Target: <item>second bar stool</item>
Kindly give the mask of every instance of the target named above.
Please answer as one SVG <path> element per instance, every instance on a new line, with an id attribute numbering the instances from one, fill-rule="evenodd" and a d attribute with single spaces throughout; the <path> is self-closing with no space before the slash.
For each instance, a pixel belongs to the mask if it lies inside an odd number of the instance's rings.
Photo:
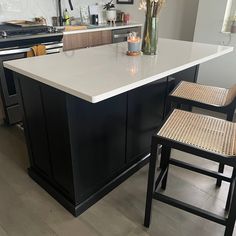
<path id="1" fill-rule="evenodd" d="M 151 217 L 152 200 L 155 199 L 212 221 L 226 226 L 225 232 L 224 236 L 232 236 L 234 228 L 236 216 L 236 185 L 235 187 L 236 179 L 236 123 L 231 122 L 200 114 L 195 114 L 190 112 L 179 110 L 174 110 L 156 136 L 155 134 L 152 139 L 151 154 L 149 166 L 148 184 L 144 225 L 149 228 Z M 160 183 L 162 189 L 165 190 L 166 186 L 169 167 L 170 164 L 196 172 L 205 175 L 225 181 L 230 182 L 230 187 L 226 205 L 226 211 L 228 211 L 228 215 L 226 218 L 205 210 L 170 197 L 160 193 L 158 190 Z M 171 158 L 170 156 L 172 148 L 188 153 L 199 156 L 199 157 L 233 167 L 233 172 L 232 177 L 228 177 L 216 172 L 212 171 Z M 161 171 L 155 180 L 155 177 L 157 156 L 157 150 L 160 145 L 162 145 L 161 162 L 162 160 Z"/>
<path id="2" fill-rule="evenodd" d="M 181 105 L 184 104 L 209 110 L 226 114 L 228 122 L 233 120 L 234 113 L 236 106 L 236 84 L 229 89 L 222 88 L 204 85 L 183 81 L 174 89 L 174 90 L 169 96 L 169 100 L 176 103 Z"/>
<path id="3" fill-rule="evenodd" d="M 226 114 L 228 121 L 232 121 L 234 116 L 234 112 L 236 107 L 236 84 L 229 89 L 203 85 L 184 81 L 182 81 L 174 90 L 168 97 L 168 103 L 176 103 L 179 107 L 182 105 L 187 105 L 193 107 L 197 107 L 208 110 L 222 113 Z M 220 163 L 218 172 L 223 173 L 224 171 L 224 165 Z M 217 186 L 220 187 L 222 182 L 220 179 L 217 179 Z"/>

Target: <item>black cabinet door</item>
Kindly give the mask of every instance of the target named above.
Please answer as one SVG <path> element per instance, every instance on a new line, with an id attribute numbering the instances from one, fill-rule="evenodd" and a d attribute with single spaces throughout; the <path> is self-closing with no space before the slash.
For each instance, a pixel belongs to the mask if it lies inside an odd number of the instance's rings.
<path id="1" fill-rule="evenodd" d="M 197 81 L 199 66 L 195 66 L 188 69 L 184 70 L 172 75 L 168 78 L 168 82 L 169 92 L 170 92 L 180 83 L 178 82 L 184 81 L 193 82 L 197 82 Z"/>
<path id="2" fill-rule="evenodd" d="M 51 171 L 50 156 L 48 139 L 46 122 L 44 113 L 43 104 L 41 97 L 41 92 L 39 84 L 35 81 L 26 78 L 22 79 L 20 77 L 19 81 L 22 97 L 22 101 L 24 109 L 24 117 L 25 121 L 24 125 L 26 129 L 27 133 L 28 146 L 30 146 L 31 167 L 32 167 L 39 172 L 48 179 L 50 179 L 52 174 Z"/>
<path id="3" fill-rule="evenodd" d="M 2 62 L 9 61 L 17 59 L 20 59 L 25 57 L 25 54 L 23 53 L 19 53 L 21 54 L 13 55 L 1 56 L 0 61 L 0 87 L 2 99 L 4 106 L 10 106 L 15 105 L 19 103 L 19 98 L 17 93 L 13 76 L 13 71 L 10 70 L 6 68 L 5 69 Z"/>
<path id="4" fill-rule="evenodd" d="M 195 82 L 197 82 L 199 67 L 199 65 L 195 66 L 179 72 L 168 77 L 168 88 L 167 92 L 168 94 L 172 92 L 175 87 L 182 81 Z M 165 111 L 167 115 L 175 106 L 174 105 L 174 104 L 169 104 L 167 105 Z M 185 110 L 191 111 L 191 107 L 186 105 L 182 105 L 181 108 Z"/>
<path id="5" fill-rule="evenodd" d="M 67 104 L 69 121 L 71 149 L 72 159 L 74 167 L 77 189 L 77 198 L 79 202 L 84 200 L 117 175 L 125 165 L 125 153 L 126 131 L 126 118 L 127 94 L 123 94 L 118 96 L 117 96 L 95 104 L 90 103 L 78 98 L 68 95 Z"/>
<path id="6" fill-rule="evenodd" d="M 142 156 L 146 153 L 150 152 L 151 139 L 152 135 L 156 132 L 161 123 L 163 119 L 163 115 L 166 97 L 167 79 L 165 78 L 152 83 L 133 90 L 128 93 L 128 111 L 127 134 L 127 151 L 126 155 L 128 163 Z"/>
<path id="7" fill-rule="evenodd" d="M 50 156 L 52 175 L 52 181 L 64 194 L 68 198 L 74 202 L 75 201 L 74 192 L 74 183 L 73 176 L 72 163 L 70 149 L 70 142 L 68 126 L 66 100 L 66 94 L 56 89 L 46 85 L 40 84 L 41 89 L 41 93 L 43 104 L 44 114 L 46 121 L 48 141 L 50 150 Z"/>
<path id="8" fill-rule="evenodd" d="M 21 76 L 19 83 L 21 90 L 25 121 L 27 140 L 31 151 L 30 155 L 31 159 L 31 167 L 50 182 L 54 187 L 58 189 L 69 199 L 74 202 L 75 201 L 74 190 L 74 186 L 72 166 L 70 151 L 70 143 L 68 131 L 68 127 L 66 105 L 66 98 L 64 93 L 51 87 Z"/>

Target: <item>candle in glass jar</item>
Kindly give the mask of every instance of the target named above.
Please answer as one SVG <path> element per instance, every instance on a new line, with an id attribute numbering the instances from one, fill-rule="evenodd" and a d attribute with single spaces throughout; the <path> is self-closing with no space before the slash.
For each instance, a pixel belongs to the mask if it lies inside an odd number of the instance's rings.
<path id="1" fill-rule="evenodd" d="M 128 38 L 128 51 L 131 52 L 139 52 L 141 49 L 141 39 L 138 37 L 132 36 Z"/>

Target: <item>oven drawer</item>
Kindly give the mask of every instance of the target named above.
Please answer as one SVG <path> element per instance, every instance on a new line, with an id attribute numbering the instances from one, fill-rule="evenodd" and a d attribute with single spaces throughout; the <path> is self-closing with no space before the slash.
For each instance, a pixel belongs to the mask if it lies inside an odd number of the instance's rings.
<path id="1" fill-rule="evenodd" d="M 17 105 L 18 103 L 18 93 L 17 95 L 16 90 L 13 73 L 11 70 L 4 68 L 3 63 L 4 61 L 8 61 L 18 59 L 24 58 L 25 57 L 25 53 L 21 53 L 14 55 L 10 55 L 0 56 L 0 86 L 2 99 L 3 105 L 7 107 L 10 106 Z"/>
<path id="2" fill-rule="evenodd" d="M 6 108 L 7 115 L 5 119 L 7 120 L 5 120 L 7 124 L 12 125 L 18 123 L 22 121 L 22 113 L 20 105 L 18 105 L 20 104 L 9 107 Z"/>

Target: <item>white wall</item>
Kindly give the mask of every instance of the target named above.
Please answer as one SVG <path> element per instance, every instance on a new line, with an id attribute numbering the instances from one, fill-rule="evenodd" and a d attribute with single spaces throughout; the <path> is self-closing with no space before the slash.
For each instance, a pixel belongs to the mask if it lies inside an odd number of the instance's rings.
<path id="1" fill-rule="evenodd" d="M 194 41 L 213 44 L 228 44 L 229 40 L 229 35 L 220 33 L 223 23 L 227 0 L 200 0 L 195 31 L 194 37 Z M 203 64 L 200 66 L 199 81 L 201 83 L 218 86 L 225 87 L 230 87 L 231 85 L 236 83 L 236 51 L 227 55 Z M 229 45 L 234 46 L 236 45 L 236 35 L 232 35 L 232 39 Z"/>
<path id="2" fill-rule="evenodd" d="M 167 0 L 165 5 L 161 13 L 160 22 L 160 29 L 159 31 L 160 37 L 170 38 L 177 39 L 193 41 L 193 37 L 196 19 L 198 6 L 198 0 Z M 131 14 L 131 21 L 144 22 L 144 12 L 137 9 L 139 5 L 139 0 L 133 0 L 135 1 L 134 5 L 118 5 L 120 9 Z"/>
<path id="3" fill-rule="evenodd" d="M 51 22 L 51 17 L 49 16 L 56 15 L 56 0 L 4 0 L 0 0 L 0 22 L 7 21 L 5 20 L 22 19 L 27 19 L 25 20 L 31 19 L 37 16 L 42 16 L 46 17 L 49 22 Z"/>
<path id="4" fill-rule="evenodd" d="M 168 0 L 161 14 L 160 25 L 160 36 L 162 37 L 187 40 L 192 40 L 196 17 L 197 11 L 198 0 Z M 51 16 L 56 15 L 56 4 L 57 0 L 0 0 L 0 22 L 8 20 L 17 19 L 31 19 L 37 16 L 43 16 L 47 18 L 48 23 L 51 23 Z M 134 5 L 129 5 L 121 4 L 117 5 L 117 8 L 122 10 L 131 14 L 131 21 L 139 22 L 144 23 L 144 12 L 138 10 L 140 0 L 134 0 Z M 78 16 L 79 12 L 78 11 L 80 5 L 85 5 L 92 4 L 97 2 L 101 4 L 109 0 L 72 0 L 75 8 L 73 15 Z M 65 7 L 69 9 L 68 2 L 67 0 L 63 0 L 65 4 L 63 8 Z"/>
<path id="5" fill-rule="evenodd" d="M 57 0 L 0 0 L 0 22 L 7 21 L 5 20 L 22 19 L 29 19 L 29 20 L 37 16 L 42 16 L 46 18 L 49 25 L 50 23 L 51 25 L 51 17 L 57 15 Z M 106 2 L 106 0 L 72 0 L 75 9 L 71 15 L 78 16 L 79 14 L 79 10 L 78 10 L 80 5 L 86 5 Z M 62 0 L 63 9 L 67 7 L 69 11 L 69 5 L 67 0 Z"/>

